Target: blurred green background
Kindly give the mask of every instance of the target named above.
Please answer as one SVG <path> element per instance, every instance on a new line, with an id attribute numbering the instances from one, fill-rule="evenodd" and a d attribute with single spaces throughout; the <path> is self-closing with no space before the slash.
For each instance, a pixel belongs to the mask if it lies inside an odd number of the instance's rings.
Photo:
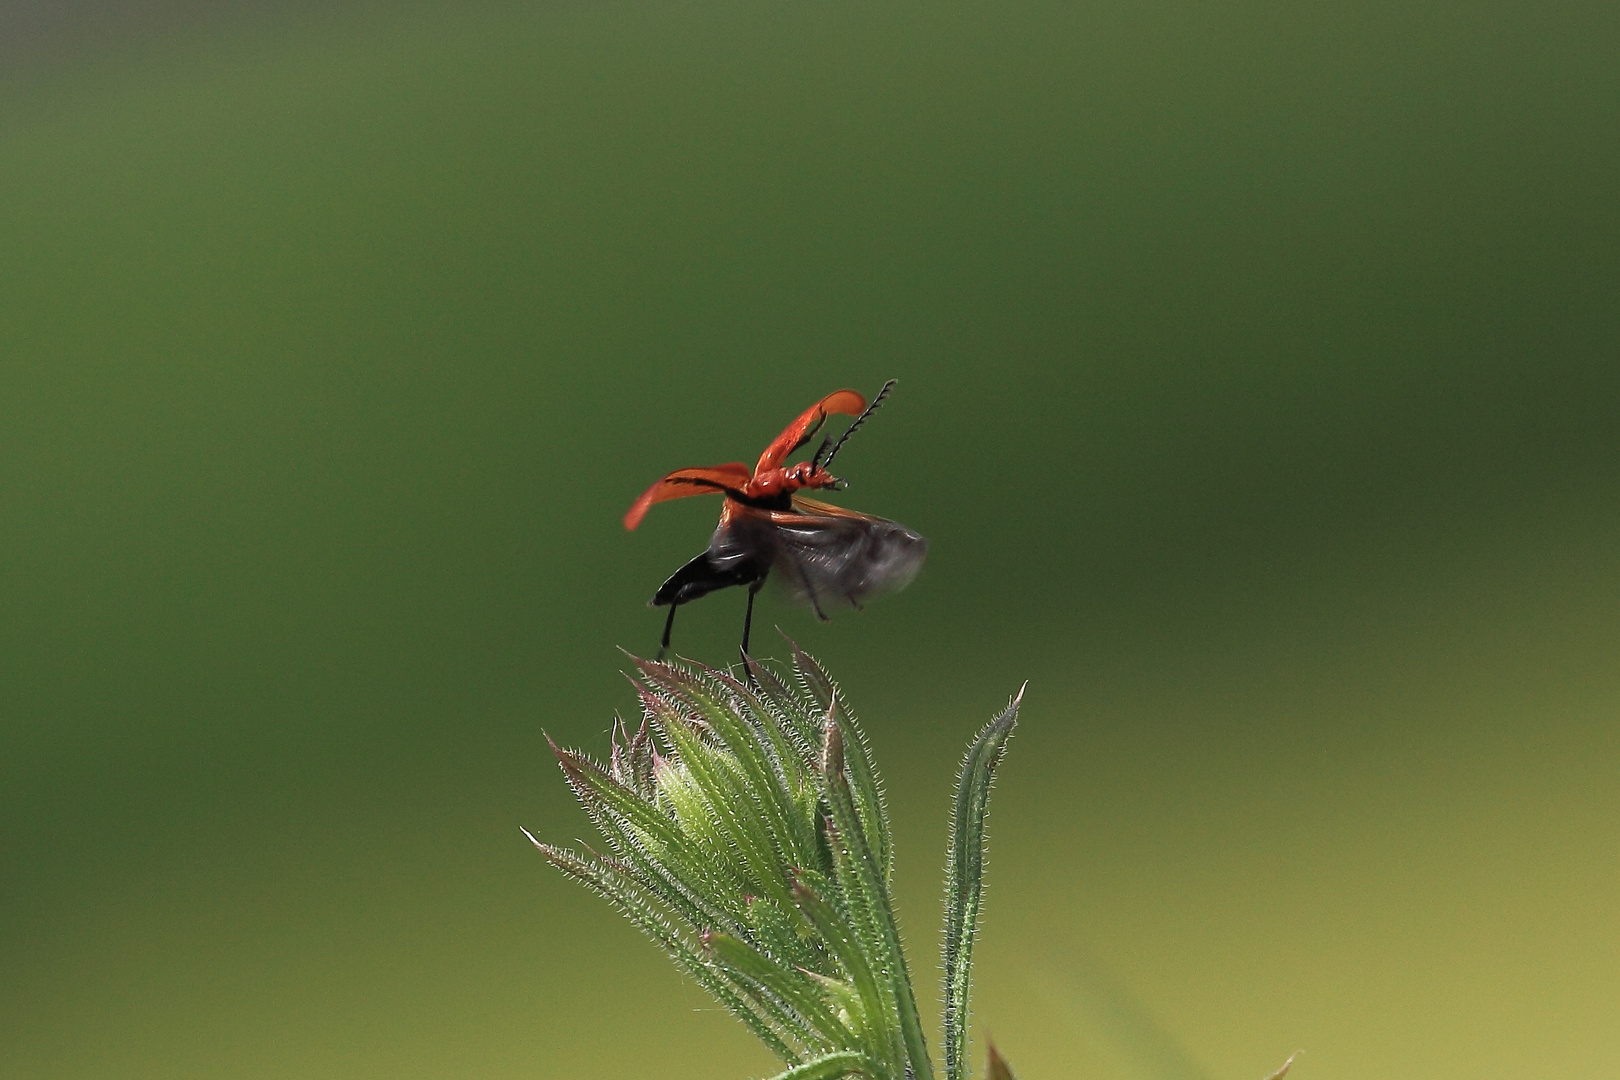
<path id="1" fill-rule="evenodd" d="M 645 598 L 706 540 L 718 506 L 702 499 L 659 507 L 635 535 L 619 526 L 629 499 L 668 468 L 748 458 L 821 393 L 901 378 L 894 399 L 840 458 L 848 505 L 900 519 L 932 538 L 931 561 L 910 591 L 824 626 L 766 593 L 761 613 L 827 661 L 868 723 L 896 813 L 901 911 L 916 967 L 933 971 L 946 817 L 955 762 L 969 734 L 1029 678 L 1026 713 L 996 794 L 977 1018 L 1026 1078 L 1253 1079 L 1302 1046 L 1299 1080 L 1620 1076 L 1620 6 L 1593 3 L 800 3 L 144 4 L 86 1 L 12 9 L 0 53 L 0 1074 L 7 1078 L 738 1077 L 766 1075 L 771 1061 L 610 911 L 543 865 L 517 827 L 563 842 L 585 834 L 541 735 L 600 751 L 613 710 L 633 707 L 616 646 L 650 653 L 661 623 Z M 726 592 L 683 612 L 678 650 L 713 663 L 729 658 L 744 598 Z"/>

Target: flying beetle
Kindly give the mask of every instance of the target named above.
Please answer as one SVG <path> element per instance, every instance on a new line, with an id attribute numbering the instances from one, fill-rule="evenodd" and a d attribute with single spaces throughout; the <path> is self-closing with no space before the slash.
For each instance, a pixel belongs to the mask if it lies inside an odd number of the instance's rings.
<path id="1" fill-rule="evenodd" d="M 842 490 L 848 483 L 829 472 L 832 462 L 846 441 L 882 403 L 895 384 L 891 378 L 868 405 L 860 393 L 846 388 L 825 396 L 794 420 L 764 451 L 752 470 L 740 462 L 675 470 L 654 483 L 631 505 L 623 520 L 627 531 L 636 529 L 653 503 L 716 492 L 724 497 L 719 523 L 705 550 L 682 566 L 659 587 L 648 606 L 669 606 L 658 657 L 668 649 L 677 607 L 722 588 L 747 585 L 748 595 L 740 648 L 747 656 L 754 598 L 774 570 L 792 599 L 808 603 L 820 619 L 828 621 L 827 605 L 840 600 L 858 609 L 868 596 L 902 589 L 915 577 L 927 553 L 927 540 L 899 523 L 812 500 L 797 493 L 804 489 Z M 811 459 L 789 466 L 786 459 L 814 438 L 832 414 L 856 417 L 835 443 L 825 436 Z"/>

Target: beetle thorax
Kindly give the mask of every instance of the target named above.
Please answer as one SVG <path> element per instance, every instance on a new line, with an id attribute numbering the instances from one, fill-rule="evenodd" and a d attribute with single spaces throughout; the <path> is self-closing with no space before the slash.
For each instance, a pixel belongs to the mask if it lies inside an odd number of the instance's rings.
<path id="1" fill-rule="evenodd" d="M 753 475 L 747 486 L 746 493 L 753 498 L 767 498 L 784 494 L 789 494 L 802 488 L 827 488 L 835 486 L 838 481 L 826 469 L 808 462 L 801 462 L 790 467 L 769 469 Z"/>

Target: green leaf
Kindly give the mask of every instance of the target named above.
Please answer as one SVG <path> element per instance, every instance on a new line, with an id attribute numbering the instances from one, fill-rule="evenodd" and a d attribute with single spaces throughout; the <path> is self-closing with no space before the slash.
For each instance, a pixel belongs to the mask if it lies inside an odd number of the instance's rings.
<path id="1" fill-rule="evenodd" d="M 933 1080 L 933 1067 L 927 1050 L 903 949 L 881 863 L 866 840 L 850 787 L 840 724 L 832 723 L 827 728 L 824 768 L 836 832 L 835 853 L 842 845 L 854 874 L 851 906 L 866 916 L 870 932 L 866 943 L 880 970 L 891 973 L 885 983 L 895 1006 L 908 1062 L 915 1080 Z"/>
<path id="2" fill-rule="evenodd" d="M 892 846 L 881 781 L 872 763 L 864 733 L 843 701 L 835 684 L 815 660 L 789 639 L 800 681 L 823 714 L 821 730 L 836 723 L 841 729 L 845 756 L 854 796 L 867 840 L 876 855 L 884 880 L 888 880 L 892 867 Z"/>
<path id="3" fill-rule="evenodd" d="M 834 864 L 834 876 L 829 897 L 838 903 L 850 936 L 874 974 L 877 1002 L 865 1011 L 872 1021 L 868 1026 L 872 1039 L 882 1041 L 887 1060 L 904 1063 L 908 1057 L 906 1040 L 900 1024 L 900 1010 L 895 976 L 883 977 L 885 973 L 894 973 L 887 959 L 874 898 L 868 894 L 855 867 L 855 858 L 837 825 L 829 819 L 826 829 Z"/>
<path id="4" fill-rule="evenodd" d="M 645 849 L 645 861 L 650 872 L 676 883 L 685 898 L 684 881 L 714 882 L 720 887 L 692 897 L 690 920 L 697 926 L 713 928 L 728 927 L 746 917 L 745 895 L 751 890 L 731 843 L 714 824 L 706 797 L 682 762 L 665 761 L 658 769 L 657 785 L 686 843 L 678 849 Z"/>
<path id="5" fill-rule="evenodd" d="M 778 898 L 785 904 L 792 903 L 786 883 L 787 869 L 791 863 L 773 845 L 752 793 L 739 780 L 738 772 L 726 767 L 719 758 L 724 752 L 705 745 L 696 729 L 678 715 L 665 714 L 663 725 L 695 785 L 708 805 L 709 818 L 736 853 L 754 888 Z"/>
<path id="6" fill-rule="evenodd" d="M 838 1051 L 807 1062 L 778 1075 L 772 1080 L 833 1080 L 853 1074 L 863 1074 L 867 1071 L 865 1059 L 860 1053 L 852 1051 Z"/>
<path id="7" fill-rule="evenodd" d="M 645 714 L 637 732 L 616 721 L 607 766 L 553 746 L 565 776 L 609 845 L 605 857 L 536 844 L 554 866 L 610 901 L 791 1067 L 778 1080 L 826 1080 L 856 1074 L 875 1080 L 930 1080 L 934 1078 L 889 888 L 893 850 L 880 782 L 862 733 L 836 686 L 817 662 L 793 646 L 798 685 L 792 687 L 748 657 L 749 682 L 719 670 L 637 661 L 636 686 Z M 964 764 L 952 845 L 947 917 L 947 1061 L 960 1067 L 971 955 L 983 871 L 983 823 L 990 781 L 1016 713 L 1017 702 L 981 733 Z"/>
<path id="8" fill-rule="evenodd" d="M 585 756 L 551 745 L 569 784 L 598 827 L 616 846 L 620 854 L 649 876 L 658 877 L 683 898 L 683 905 L 700 910 L 711 919 L 719 918 L 728 898 L 734 898 L 739 907 L 741 898 L 726 864 L 709 859 L 659 808 L 618 783 Z"/>
<path id="9" fill-rule="evenodd" d="M 570 786 L 593 817 L 605 812 L 626 824 L 646 833 L 661 844 L 676 848 L 682 846 L 683 838 L 667 817 L 633 790 L 617 782 L 604 770 L 582 754 L 560 748 L 546 737 Z"/>
<path id="10" fill-rule="evenodd" d="M 801 880 L 796 880 L 792 888 L 795 903 L 825 940 L 844 973 L 859 994 L 867 1023 L 867 1046 L 873 1059 L 888 1066 L 887 1076 L 898 1076 L 905 1066 L 898 1033 L 889 1022 L 890 1013 L 885 1009 L 876 974 L 851 929 L 825 900 Z"/>
<path id="11" fill-rule="evenodd" d="M 674 926 L 642 890 L 609 864 L 539 842 L 524 829 L 525 835 L 551 864 L 603 897 L 667 952 L 677 963 L 783 1060 L 795 1064 L 805 1056 L 792 1049 L 784 1037 L 794 1033 L 793 1018 L 770 1008 L 771 1003 L 748 999 L 707 961 L 699 946 Z"/>
<path id="12" fill-rule="evenodd" d="M 865 1013 L 859 995 L 854 986 L 845 981 L 805 969 L 803 973 L 817 983 L 836 1007 L 849 1017 L 848 1026 L 858 1037 L 866 1031 Z"/>
<path id="13" fill-rule="evenodd" d="M 719 670 L 700 666 L 699 670 L 710 680 L 728 692 L 746 724 L 768 751 L 767 756 L 785 792 L 800 793 L 814 770 L 814 754 L 807 754 L 794 735 L 791 723 L 760 691 Z M 813 833 L 806 823 L 795 818 L 800 841 L 813 843 Z"/>
<path id="14" fill-rule="evenodd" d="M 771 897 L 759 896 L 751 899 L 747 904 L 747 918 L 749 927 L 754 931 L 754 939 L 765 949 L 780 957 L 785 961 L 810 970 L 833 970 L 831 958 L 814 935 L 801 913 L 794 909 L 786 909 Z"/>
<path id="15" fill-rule="evenodd" d="M 816 710 L 808 708 L 802 696 L 793 690 L 772 671 L 750 657 L 745 657 L 747 668 L 753 679 L 760 700 L 776 713 L 800 754 L 807 769 L 812 769 L 820 750 L 821 735 Z"/>
<path id="16" fill-rule="evenodd" d="M 798 970 L 784 967 L 750 945 L 730 935 L 712 934 L 706 936 L 705 943 L 723 968 L 761 986 L 798 1013 L 824 1039 L 824 1046 L 849 1049 L 855 1042 L 855 1036 L 833 1013 L 816 983 Z"/>
<path id="17" fill-rule="evenodd" d="M 783 811 L 793 806 L 785 774 L 776 767 L 761 742 L 758 730 L 744 721 L 734 702 L 717 695 L 701 678 L 668 664 L 637 660 L 637 665 L 650 686 L 688 706 L 706 721 L 724 747 L 729 750 L 739 764 L 750 797 L 756 806 L 776 848 L 786 856 L 785 862 L 799 861 L 797 857 L 810 838 L 795 828 L 796 817 Z"/>
<path id="18" fill-rule="evenodd" d="M 953 814 L 952 835 L 948 856 L 944 944 L 944 1031 L 946 1080 L 967 1080 L 966 1054 L 972 955 L 982 897 L 986 815 L 992 778 L 1017 719 L 1023 693 L 1022 687 L 1004 711 L 981 730 L 964 757 Z"/>

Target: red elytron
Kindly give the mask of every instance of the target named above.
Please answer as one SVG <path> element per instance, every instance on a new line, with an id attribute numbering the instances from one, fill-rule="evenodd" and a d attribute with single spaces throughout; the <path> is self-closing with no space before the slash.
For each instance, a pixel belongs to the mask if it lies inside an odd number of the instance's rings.
<path id="1" fill-rule="evenodd" d="M 747 585 L 749 594 L 740 648 L 747 655 L 754 597 L 774 569 L 792 597 L 810 604 L 825 622 L 825 602 L 841 599 L 857 609 L 868 595 L 899 590 L 912 581 L 927 554 L 927 540 L 900 524 L 802 497 L 800 489 L 843 489 L 845 482 L 829 473 L 831 462 L 846 440 L 886 398 L 895 381 L 888 381 L 869 405 L 859 392 L 843 389 L 824 397 L 791 423 L 765 450 L 752 470 L 742 463 L 680 469 L 656 481 L 631 506 L 623 519 L 626 529 L 635 530 L 653 503 L 716 492 L 725 496 L 719 523 L 706 550 L 679 569 L 658 589 L 649 606 L 670 606 L 658 656 L 668 649 L 676 608 L 720 588 Z M 857 417 L 834 444 L 828 436 L 809 460 L 785 467 L 785 459 L 815 436 L 831 414 Z"/>

